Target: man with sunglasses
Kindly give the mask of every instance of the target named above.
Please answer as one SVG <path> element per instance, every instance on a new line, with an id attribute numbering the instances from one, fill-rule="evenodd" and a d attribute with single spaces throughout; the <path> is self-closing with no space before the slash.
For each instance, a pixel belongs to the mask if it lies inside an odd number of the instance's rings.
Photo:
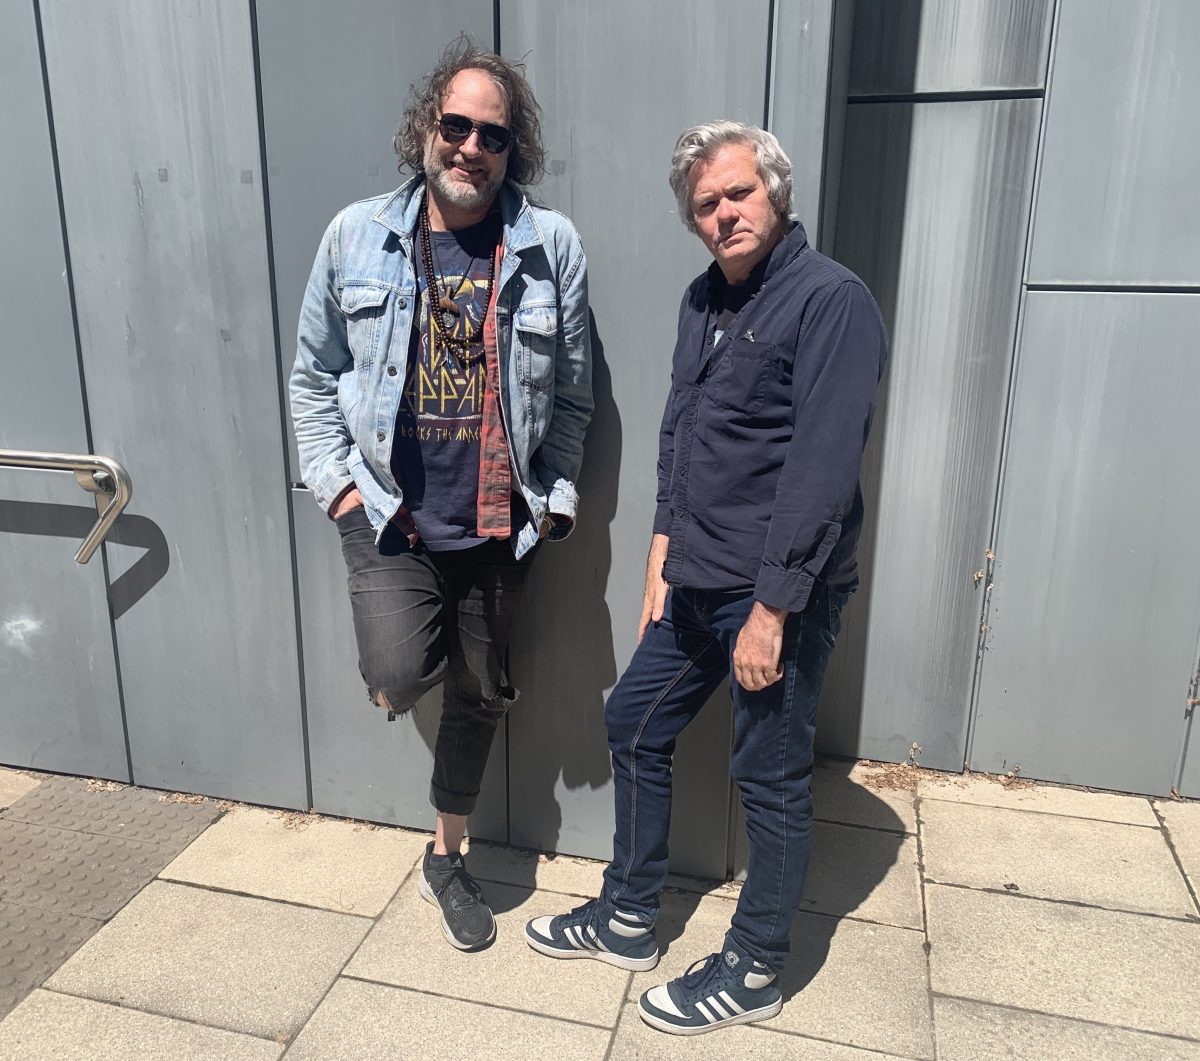
<path id="1" fill-rule="evenodd" d="M 578 235 L 564 215 L 531 205 L 520 189 L 540 178 L 544 166 L 537 104 L 520 68 L 460 37 L 413 93 L 394 141 L 398 155 L 416 176 L 390 195 L 353 204 L 334 217 L 321 242 L 302 307 L 290 392 L 303 479 L 338 528 L 347 569 L 361 672 L 380 721 L 402 715 L 439 682 L 444 692 L 430 789 L 437 822 L 417 883 L 422 896 L 440 908 L 442 933 L 460 951 L 486 947 L 496 936 L 493 915 L 464 862 L 460 847 L 498 724 L 517 695 L 504 669 L 511 627 L 540 540 L 564 538 L 574 525 L 583 439 L 592 410 L 586 263 Z"/>

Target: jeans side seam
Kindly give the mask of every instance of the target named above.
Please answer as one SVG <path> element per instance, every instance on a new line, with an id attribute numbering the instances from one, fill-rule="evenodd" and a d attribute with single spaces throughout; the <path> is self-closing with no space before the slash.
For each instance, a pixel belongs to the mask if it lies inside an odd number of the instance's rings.
<path id="1" fill-rule="evenodd" d="M 641 721 L 630 745 L 630 852 L 622 875 L 621 884 L 612 897 L 613 905 L 627 887 L 636 850 L 637 769 L 636 764 L 637 745 L 644 730 L 654 712 L 669 692 L 676 687 L 689 670 L 695 665 L 702 655 L 712 647 L 712 642 L 701 648 L 681 666 L 680 670 L 669 680 L 651 704 Z"/>
<path id="2" fill-rule="evenodd" d="M 781 782 L 786 770 L 796 681 L 799 668 L 797 658 L 792 659 L 787 678 L 787 686 L 784 696 L 784 703 L 787 707 L 783 738 L 781 742 L 779 771 L 780 787 L 780 810 L 783 830 L 779 868 L 777 875 L 774 913 L 768 935 L 768 939 L 774 939 L 781 911 L 783 886 L 787 870 L 788 831 L 787 795 L 786 786 Z M 798 638 L 796 657 L 802 641 Z"/>

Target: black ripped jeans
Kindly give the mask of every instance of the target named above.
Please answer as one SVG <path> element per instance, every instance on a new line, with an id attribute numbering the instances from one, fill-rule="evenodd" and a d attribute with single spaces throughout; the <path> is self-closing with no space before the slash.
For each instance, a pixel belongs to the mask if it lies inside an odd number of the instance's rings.
<path id="1" fill-rule="evenodd" d="M 361 671 L 373 703 L 380 692 L 396 714 L 408 711 L 422 695 L 439 683 L 443 684 L 443 709 L 435 748 L 430 800 L 438 811 L 465 816 L 473 812 L 496 728 L 516 696 L 505 672 L 505 657 L 512 625 L 537 548 L 517 562 L 507 542 L 494 540 L 466 550 L 430 552 L 420 545 L 411 550 L 405 537 L 389 525 L 379 543 L 361 505 L 336 520 L 346 564 Z"/>

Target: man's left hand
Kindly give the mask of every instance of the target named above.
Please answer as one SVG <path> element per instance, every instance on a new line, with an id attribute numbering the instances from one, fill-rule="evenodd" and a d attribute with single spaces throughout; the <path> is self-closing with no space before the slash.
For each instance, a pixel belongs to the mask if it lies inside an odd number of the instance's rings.
<path id="1" fill-rule="evenodd" d="M 784 609 L 775 608 L 755 601 L 747 620 L 739 633 L 733 656 L 734 674 L 739 684 L 748 691 L 761 691 L 782 678 L 780 661 L 783 639 L 784 623 L 789 613 Z"/>

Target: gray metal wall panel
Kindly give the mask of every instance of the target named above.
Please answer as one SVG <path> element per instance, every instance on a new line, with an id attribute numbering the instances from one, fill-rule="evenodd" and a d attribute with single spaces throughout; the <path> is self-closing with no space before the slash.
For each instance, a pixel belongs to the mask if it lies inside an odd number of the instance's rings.
<path id="1" fill-rule="evenodd" d="M 320 237 L 335 213 L 349 203 L 394 189 L 401 181 L 392 142 L 411 83 L 424 76 L 446 44 L 464 29 L 486 48 L 493 45 L 493 14 L 490 0 L 447 0 L 431 6 L 387 0 L 259 0 L 257 7 L 263 116 L 270 195 L 272 238 L 284 379 L 295 357 L 296 328 L 301 301 Z M 289 413 L 288 446 L 290 480 L 301 481 Z"/>
<path id="2" fill-rule="evenodd" d="M 429 801 L 432 752 L 441 705 L 440 688 L 420 701 L 410 716 L 389 723 L 384 712 L 370 704 L 359 672 L 352 617 L 338 532 L 306 490 L 293 491 L 304 654 L 304 668 L 314 809 L 322 812 L 418 828 L 431 828 L 434 813 Z M 504 729 L 498 733 L 488 767 L 477 812 L 470 820 L 471 835 L 507 840 L 507 812 Z"/>
<path id="3" fill-rule="evenodd" d="M 961 91 L 980 91 L 1040 88 L 1044 84 L 1052 16 L 1053 0 L 857 0 L 850 88 L 851 95 L 881 95 Z"/>
<path id="4" fill-rule="evenodd" d="M 126 463 L 137 487 L 131 509 L 157 536 L 160 559 L 116 622 L 136 781 L 285 806 L 306 804 L 284 456 L 270 310 L 248 5 L 237 0 L 129 0 L 101 5 L 62 2 L 44 6 L 46 46 L 95 445 Z M 113 575 L 123 575 L 134 561 L 114 551 Z"/>
<path id="5" fill-rule="evenodd" d="M 1200 181 L 1200 139 L 1196 132 L 1195 104 L 1200 95 L 1200 70 L 1196 43 L 1200 38 L 1200 6 L 1191 0 L 1159 0 L 1155 3 L 1130 3 L 1125 0 L 1062 0 L 1053 76 L 1047 102 L 1046 136 L 1029 268 L 1030 282 L 1200 285 L 1200 213 L 1194 204 Z"/>
<path id="6" fill-rule="evenodd" d="M 1197 709 L 1193 706 L 1191 722 L 1186 746 L 1182 774 L 1177 788 L 1181 795 L 1191 798 L 1200 798 L 1200 725 L 1196 724 Z M 1197 696 L 1197 690 L 1200 686 L 1200 677 L 1194 680 L 1191 693 L 1193 697 Z M 1200 665 L 1196 673 L 1200 676 Z"/>
<path id="7" fill-rule="evenodd" d="M 923 749 L 922 764 L 961 770 L 981 600 L 972 576 L 985 563 L 1030 200 L 1040 100 L 1010 101 L 857 105 L 849 107 L 836 256 L 860 274 L 878 297 L 892 337 L 888 375 L 863 470 L 869 516 L 859 552 L 864 584 L 846 611 L 841 639 L 831 664 L 819 738 L 824 749 L 838 755 L 903 760 L 914 742 Z"/>
<path id="8" fill-rule="evenodd" d="M 504 0 L 500 41 L 507 56 L 524 56 L 542 106 L 551 174 L 540 191 L 545 200 L 573 217 L 588 252 L 591 302 L 597 329 L 596 415 L 588 439 L 578 528 L 565 543 L 549 545 L 538 561 L 512 651 L 514 677 L 526 694 L 510 718 L 510 787 L 513 842 L 602 858 L 611 855 L 613 810 L 602 702 L 634 650 L 656 487 L 657 430 L 667 390 L 679 300 L 688 281 L 708 264 L 703 247 L 678 221 L 666 180 L 673 141 L 686 126 L 720 116 L 762 123 L 768 30 L 766 1 L 732 8 L 715 0 L 646 5 L 630 0 L 598 5 L 581 0 L 550 6 L 530 0 Z M 696 825 L 687 837 L 676 831 L 672 865 L 677 869 L 723 876 L 726 868 L 727 783 L 729 740 L 728 699 L 721 693 L 682 741 L 677 756 L 676 803 Z"/>
<path id="9" fill-rule="evenodd" d="M 811 240 L 816 244 L 820 237 L 822 190 L 825 179 L 827 118 L 830 107 L 830 64 L 834 27 L 834 0 L 796 0 L 774 7 L 775 24 L 773 30 L 774 51 L 769 106 L 769 126 L 779 139 L 793 166 L 793 202 Z M 840 126 L 845 106 L 844 97 L 838 101 L 834 118 Z"/>
<path id="10" fill-rule="evenodd" d="M 91 496 L 79 490 L 70 474 L 9 470 L 0 471 L 0 746 L 4 763 L 128 780 L 102 557 L 81 568 L 72 561 L 73 551 L 96 518 Z M 0 355 L 4 368 L 4 385 L 0 389 L 0 447 L 83 452 L 87 443 L 40 58 L 32 3 L 0 5 L 0 159 L 0 226 L 11 252 L 0 256 L 0 317 L 5 323 Z"/>
<path id="11" fill-rule="evenodd" d="M 996 551 L 996 571 L 973 743 L 972 767 L 1004 771 L 1018 767 L 1024 776 L 1139 792 L 1166 793 L 1175 781 L 1189 683 L 1193 676 L 1200 610 L 1200 567 L 1193 562 L 1200 507 L 1193 449 L 1180 445 L 1180 425 L 1193 421 L 1200 374 L 1194 339 L 1200 332 L 1200 295 L 1032 293 L 1026 299 Z"/>

